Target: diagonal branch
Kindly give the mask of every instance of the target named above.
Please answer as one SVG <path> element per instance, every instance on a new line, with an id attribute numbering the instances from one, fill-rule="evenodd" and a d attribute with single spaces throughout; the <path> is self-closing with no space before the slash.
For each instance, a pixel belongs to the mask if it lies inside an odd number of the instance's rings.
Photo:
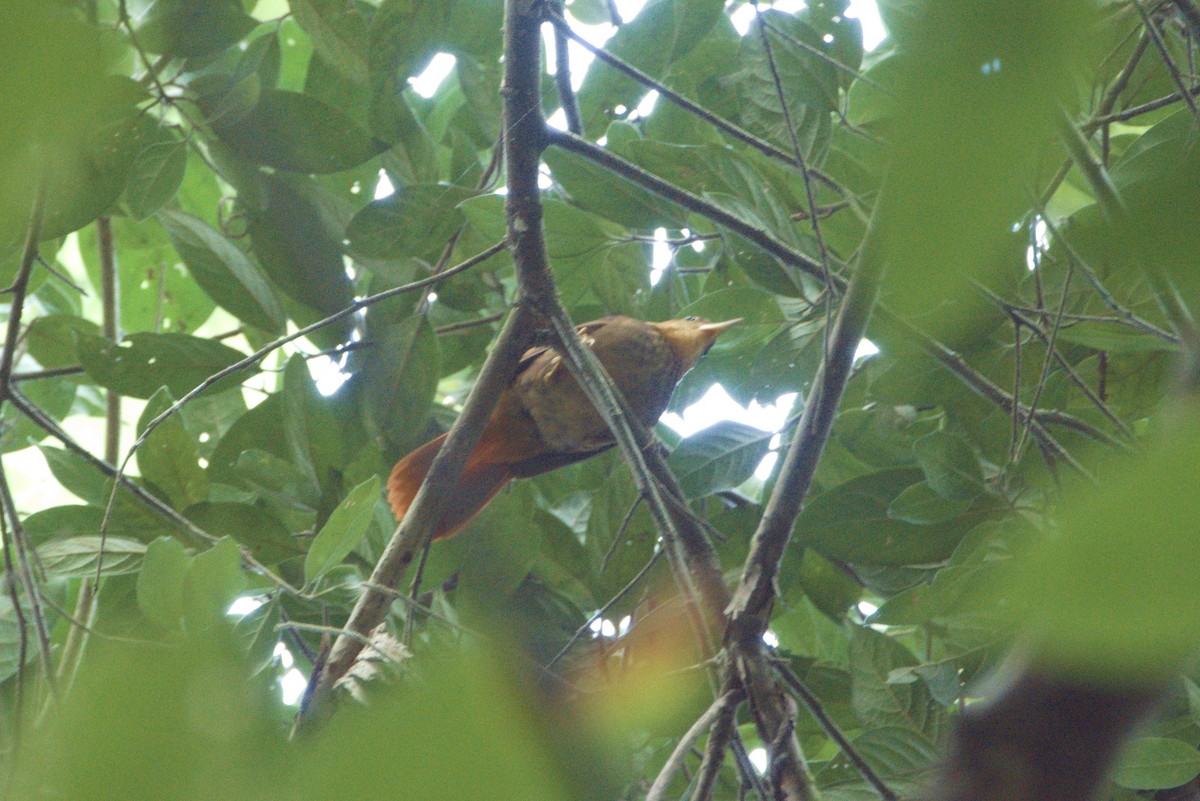
<path id="1" fill-rule="evenodd" d="M 551 143 L 584 156 L 643 187 L 738 234 L 786 264 L 797 269 L 818 281 L 824 280 L 820 262 L 788 246 L 762 229 L 749 224 L 712 203 L 670 183 L 593 143 L 565 132 L 549 130 L 546 134 Z M 955 352 L 919 329 L 888 311 L 886 307 L 880 307 L 875 314 L 876 323 L 889 329 L 902 339 L 914 343 L 975 392 L 1010 414 L 1017 400 L 989 379 L 976 371 Z M 1031 432 L 1041 446 L 1081 472 L 1087 473 L 1047 431 L 1043 424 L 1061 425 L 1098 441 L 1112 441 L 1108 435 L 1074 416 L 1054 410 L 1040 410 L 1035 413 Z M 830 278 L 839 290 L 846 289 L 847 279 L 835 271 Z M 1029 409 L 1018 403 L 1022 415 L 1027 414 Z"/>
<path id="2" fill-rule="evenodd" d="M 722 721 L 731 721 L 741 700 L 740 693 L 732 691 L 721 694 L 679 740 L 646 795 L 646 801 L 663 801 L 670 784 L 678 772 L 682 769 L 684 761 L 695 743 L 705 731 Z"/>
<path id="3" fill-rule="evenodd" d="M 594 45 L 572 30 L 569 24 L 554 11 L 549 11 L 547 17 L 556 30 L 591 53 L 598 59 L 646 87 L 659 93 L 662 97 L 696 116 L 734 139 L 752 147 L 768 157 L 794 168 L 805 169 L 804 165 L 786 152 L 710 111 L 699 104 L 687 98 L 623 60 L 604 49 Z M 820 170 L 813 169 L 806 171 L 842 196 L 851 196 L 850 192 Z"/>
<path id="4" fill-rule="evenodd" d="M 855 272 L 842 299 L 830 339 L 782 467 L 751 544 L 737 589 L 729 606 L 725 641 L 746 686 L 756 718 L 764 712 L 755 706 L 756 693 L 750 687 L 773 680 L 772 676 L 759 674 L 759 666 L 766 658 L 762 637 L 767 628 L 775 599 L 776 578 L 796 519 L 799 514 L 833 424 L 846 385 L 852 373 L 854 355 L 876 303 L 884 263 L 875 226 L 868 227 Z M 778 738 L 765 738 L 771 763 L 796 759 L 795 734 L 790 732 L 782 740 L 789 747 L 777 750 Z"/>

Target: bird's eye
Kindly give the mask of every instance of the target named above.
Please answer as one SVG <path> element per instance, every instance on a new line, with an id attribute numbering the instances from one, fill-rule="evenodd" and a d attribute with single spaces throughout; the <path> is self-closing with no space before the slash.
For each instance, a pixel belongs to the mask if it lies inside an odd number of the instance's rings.
<path id="1" fill-rule="evenodd" d="M 698 317 L 689 315 L 684 318 L 685 321 L 696 321 L 699 319 Z"/>

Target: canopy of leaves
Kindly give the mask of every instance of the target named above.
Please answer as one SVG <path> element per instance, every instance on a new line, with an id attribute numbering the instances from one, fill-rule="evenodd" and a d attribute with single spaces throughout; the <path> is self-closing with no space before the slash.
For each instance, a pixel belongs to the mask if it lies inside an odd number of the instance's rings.
<path id="1" fill-rule="evenodd" d="M 500 0 L 4 0 L 0 23 L 0 284 L 15 284 L 0 370 L 7 590 L 0 600 L 0 717 L 11 797 L 126 799 L 145 787 L 162 799 L 293 797 L 536 798 L 640 798 L 712 696 L 682 597 L 661 555 L 655 523 L 616 452 L 511 485 L 459 536 L 431 547 L 413 602 L 395 604 L 387 625 L 408 647 L 379 649 L 384 669 L 361 681 L 372 703 L 340 712 L 317 739 L 290 744 L 277 681 L 295 667 L 305 675 L 352 608 L 395 527 L 380 487 L 398 457 L 449 428 L 520 291 L 506 251 L 431 286 L 357 303 L 475 257 L 505 237 Z M 604 46 L 643 77 L 569 50 L 582 135 L 629 164 L 631 177 L 581 153 L 550 147 L 542 162 L 543 233 L 559 295 L 576 323 L 618 313 L 645 319 L 745 317 L 679 385 L 670 411 L 681 412 L 719 383 L 741 406 L 797 399 L 781 433 L 727 420 L 684 439 L 660 425 L 674 474 L 732 581 L 740 571 L 806 401 L 818 396 L 832 319 L 869 229 L 888 267 L 867 335 L 879 352 L 857 361 L 780 570 L 771 627 L 773 655 L 809 690 L 875 775 L 900 794 L 929 778 L 956 713 L 1014 642 L 1041 650 L 1058 670 L 1104 684 L 1177 675 L 1200 643 L 1197 379 L 1200 229 L 1194 23 L 1175 6 L 1074 0 L 1051 3 L 879 0 L 888 39 L 869 52 L 846 0 L 811 2 L 795 13 L 711 0 L 649 0 Z M 1194 781 L 1200 769 L 1200 691 L 1189 677 L 1170 692 L 1156 727 L 1121 759 L 1111 797 L 1130 800 Z M 828 800 L 872 798 L 868 784 L 822 725 L 802 713 L 796 726 L 814 781 Z M 732 759 L 719 769 L 710 798 L 739 799 L 752 770 Z M 564 6 L 569 26 L 609 22 L 609 2 L 574 0 Z M 451 72 L 426 95 L 409 84 L 440 54 L 454 56 Z M 699 762 L 688 755 L 667 796 L 690 798 Z M 105 431 L 126 477 L 117 489 L 98 432 Z M 565 104 L 548 72 L 543 103 L 548 117 Z M 243 618 L 225 613 L 243 595 L 262 603 Z M 325 319 L 302 338 L 275 339 Z"/>

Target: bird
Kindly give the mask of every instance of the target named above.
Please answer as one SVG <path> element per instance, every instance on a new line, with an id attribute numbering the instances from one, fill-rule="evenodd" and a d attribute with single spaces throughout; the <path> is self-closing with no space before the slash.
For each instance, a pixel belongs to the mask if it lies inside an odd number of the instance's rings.
<path id="1" fill-rule="evenodd" d="M 501 392 L 496 405 L 450 496 L 451 500 L 435 527 L 433 540 L 445 539 L 460 531 L 513 479 L 531 477 L 587 459 L 612 447 L 615 441 L 608 427 L 570 373 L 560 354 L 546 345 L 529 349 L 520 359 L 512 382 Z M 693 316 L 659 322 L 648 322 L 625 316 L 611 316 L 576 326 L 577 333 L 606 369 L 637 419 L 649 428 L 662 416 L 679 381 L 714 344 L 717 336 L 744 318 L 715 323 Z M 442 434 L 397 461 L 387 483 L 388 501 L 398 521 L 404 518 L 447 435 Z"/>

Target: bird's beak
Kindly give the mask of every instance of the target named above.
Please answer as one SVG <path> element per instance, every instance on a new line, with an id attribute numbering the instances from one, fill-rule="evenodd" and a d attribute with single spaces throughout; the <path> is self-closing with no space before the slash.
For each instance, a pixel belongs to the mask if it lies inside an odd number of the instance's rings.
<path id="1" fill-rule="evenodd" d="M 743 322 L 746 318 L 736 318 L 727 321 L 712 323 L 705 323 L 698 327 L 700 331 L 709 334 L 714 338 L 729 328 L 739 323 Z"/>

